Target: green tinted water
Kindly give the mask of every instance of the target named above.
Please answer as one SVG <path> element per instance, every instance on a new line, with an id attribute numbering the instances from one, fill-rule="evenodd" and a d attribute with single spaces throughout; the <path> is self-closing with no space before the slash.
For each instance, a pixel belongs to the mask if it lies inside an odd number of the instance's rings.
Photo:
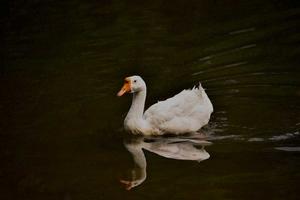
<path id="1" fill-rule="evenodd" d="M 4 28 L 3 58 L 1 70 L 1 134 L 0 156 L 2 160 L 0 170 L 1 199 L 164 199 L 298 199 L 300 157 L 299 159 L 300 96 L 299 43 L 300 7 L 297 1 L 225 1 L 127 1 L 48 1 L 16 1 L 7 3 L 7 9 L 2 16 L 1 22 Z M 145 144 L 148 149 L 144 150 L 146 165 L 146 180 L 128 192 L 118 180 L 133 180 L 132 171 L 141 172 L 133 154 L 129 152 L 122 125 L 131 100 L 130 96 L 117 99 L 116 92 L 120 89 L 124 77 L 138 73 L 145 79 L 148 89 L 147 106 L 171 96 L 185 88 L 189 88 L 201 81 L 213 103 L 215 110 L 210 123 L 205 129 L 209 136 L 206 140 L 213 144 L 203 148 L 211 157 L 200 162 L 169 159 L 149 150 L 151 145 L 167 149 L 174 148 L 194 150 L 193 145 L 201 152 L 202 147 L 190 138 L 177 142 L 163 138 L 144 142 L 134 141 L 128 144 Z"/>

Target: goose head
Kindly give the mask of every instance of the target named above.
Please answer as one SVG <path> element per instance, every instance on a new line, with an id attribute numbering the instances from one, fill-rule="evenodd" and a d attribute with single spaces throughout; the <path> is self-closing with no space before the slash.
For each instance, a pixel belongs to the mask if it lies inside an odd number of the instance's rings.
<path id="1" fill-rule="evenodd" d="M 117 96 L 121 96 L 125 94 L 126 93 L 135 93 L 143 91 L 147 90 L 146 89 L 146 85 L 143 79 L 139 76 L 135 75 L 135 76 L 126 77 L 124 80 L 124 84 L 120 91 L 117 94 Z"/>

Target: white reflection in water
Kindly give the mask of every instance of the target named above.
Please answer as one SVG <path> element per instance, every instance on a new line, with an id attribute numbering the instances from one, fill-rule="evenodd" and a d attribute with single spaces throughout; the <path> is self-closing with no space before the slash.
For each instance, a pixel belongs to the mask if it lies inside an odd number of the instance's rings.
<path id="1" fill-rule="evenodd" d="M 166 158 L 180 160 L 190 160 L 200 162 L 209 158 L 210 156 L 208 152 L 203 148 L 206 146 L 211 144 L 211 142 L 206 141 L 202 138 L 188 137 L 171 137 L 167 138 L 163 137 L 156 137 L 152 138 L 148 137 L 141 137 L 137 138 L 130 138 L 129 140 L 125 140 L 124 143 L 125 146 L 132 156 L 135 166 L 131 171 L 130 180 L 126 180 L 122 179 L 119 181 L 124 185 L 127 190 L 129 190 L 143 183 L 146 179 L 147 175 L 146 168 L 147 164 L 145 155 L 143 150 L 146 150 Z"/>

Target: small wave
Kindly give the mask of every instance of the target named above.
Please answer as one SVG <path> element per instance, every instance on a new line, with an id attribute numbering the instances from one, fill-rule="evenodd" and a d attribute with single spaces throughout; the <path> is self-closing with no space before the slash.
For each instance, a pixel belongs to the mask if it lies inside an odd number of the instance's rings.
<path id="1" fill-rule="evenodd" d="M 250 142 L 261 142 L 266 140 L 263 138 L 251 138 L 247 140 Z"/>
<path id="2" fill-rule="evenodd" d="M 286 151 L 291 152 L 300 152 L 300 147 L 275 147 L 276 150 Z"/>
<path id="3" fill-rule="evenodd" d="M 220 57 L 225 56 L 229 54 L 235 53 L 241 51 L 249 49 L 254 48 L 258 45 L 254 43 L 250 43 L 252 44 L 245 44 L 245 45 L 234 48 L 224 51 L 218 52 L 214 54 L 209 55 L 202 57 L 198 58 L 198 61 L 201 62 L 206 62 L 206 63 L 211 60 L 217 57 Z"/>
<path id="4" fill-rule="evenodd" d="M 242 139 L 240 140 L 244 139 L 240 136 L 242 135 L 227 135 L 225 136 L 211 136 L 207 138 L 209 141 L 221 140 L 228 139 L 236 139 L 234 140 Z"/>
<path id="5" fill-rule="evenodd" d="M 291 138 L 295 137 L 300 134 L 299 132 L 294 132 L 296 133 L 288 133 L 280 135 L 273 136 L 269 138 L 269 140 L 274 141 L 286 140 Z"/>
<path id="6" fill-rule="evenodd" d="M 237 30 L 235 31 L 229 32 L 230 35 L 234 35 L 250 32 L 255 31 L 255 27 L 251 27 L 251 28 Z"/>
<path id="7" fill-rule="evenodd" d="M 273 136 L 268 138 L 256 137 L 250 138 L 246 141 L 251 142 L 262 142 L 267 140 L 270 141 L 278 141 L 290 139 L 295 137 L 299 135 L 300 135 L 300 134 L 298 131 L 294 133 L 289 133 L 278 135 Z"/>

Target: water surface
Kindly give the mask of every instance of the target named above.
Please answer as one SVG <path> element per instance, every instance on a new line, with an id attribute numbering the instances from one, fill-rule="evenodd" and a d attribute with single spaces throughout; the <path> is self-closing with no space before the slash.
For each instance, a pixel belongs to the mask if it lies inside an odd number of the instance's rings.
<path id="1" fill-rule="evenodd" d="M 1 161 L 0 172 L 0 199 L 9 199 L 164 199 L 297 199 L 299 195 L 300 165 L 299 149 L 300 107 L 299 101 L 300 93 L 299 43 L 300 9 L 298 1 L 235 1 L 231 0 L 219 1 L 165 1 L 161 0 L 147 1 L 79 1 L 32 0 L 26 2 L 18 0 L 5 3 L 6 9 L 1 16 L 1 23 L 4 30 L 3 56 L 1 71 L 0 135 L 1 139 L 0 152 Z M 126 147 L 126 137 L 122 125 L 131 100 L 130 96 L 117 99 L 116 92 L 120 89 L 124 76 L 140 74 L 147 83 L 148 91 L 146 107 L 175 94 L 186 88 L 190 88 L 201 82 L 212 101 L 215 109 L 210 124 L 204 129 L 209 137 L 204 139 L 212 144 L 204 148 L 210 157 L 200 162 L 166 158 L 152 151 L 144 150 L 147 167 L 147 178 L 138 186 L 127 191 L 119 180 L 129 178 L 134 167 L 134 159 Z M 155 144 L 164 144 L 169 139 L 164 138 Z M 202 150 L 201 145 L 196 145 L 195 149 Z M 179 141 L 187 144 L 191 148 L 191 142 Z"/>

